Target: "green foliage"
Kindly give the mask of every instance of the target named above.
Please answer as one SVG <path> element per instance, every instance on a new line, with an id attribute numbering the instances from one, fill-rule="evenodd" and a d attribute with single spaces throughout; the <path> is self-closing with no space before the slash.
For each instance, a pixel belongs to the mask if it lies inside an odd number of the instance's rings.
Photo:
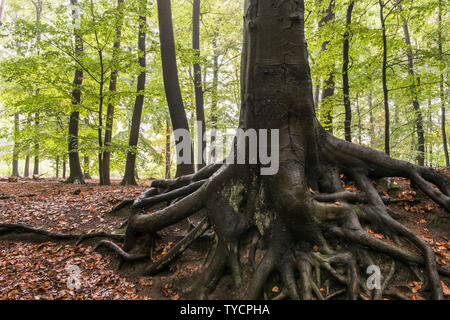
<path id="1" fill-rule="evenodd" d="M 67 157 L 67 134 L 68 118 L 73 109 L 71 98 L 75 68 L 81 68 L 84 74 L 80 112 L 80 135 L 79 150 L 81 157 L 89 156 L 90 164 L 84 169 L 95 175 L 98 169 L 97 156 L 100 151 L 98 140 L 98 129 L 105 131 L 107 102 L 115 104 L 115 112 L 111 153 L 111 168 L 115 177 L 122 176 L 128 145 L 128 136 L 136 90 L 136 82 L 140 69 L 137 59 L 138 0 L 124 1 L 121 49 L 117 50 L 113 47 L 119 17 L 116 0 L 80 0 L 80 28 L 76 30 L 83 39 L 84 52 L 80 57 L 75 54 L 74 26 L 68 1 L 44 0 L 40 22 L 36 18 L 36 9 L 30 0 L 10 0 L 0 27 L 0 160 L 4 165 L 0 175 L 9 175 L 12 156 L 12 147 L 15 142 L 21 161 L 27 156 L 34 157 L 37 151 L 50 176 L 56 158 L 63 159 Z M 443 166 L 444 160 L 440 131 L 440 110 L 441 104 L 439 86 L 440 74 L 444 75 L 444 89 L 448 88 L 447 66 L 448 62 L 448 4 L 443 0 L 442 42 L 444 55 L 440 57 L 438 47 L 438 0 L 420 0 L 416 1 L 402 1 L 402 12 L 398 7 L 398 1 L 388 2 L 385 8 L 388 43 L 388 86 L 390 95 L 392 155 L 413 162 L 416 156 L 415 114 L 410 100 L 414 89 L 419 99 L 424 120 L 427 150 L 433 153 L 428 157 L 428 163 Z M 237 126 L 240 103 L 240 52 L 242 45 L 242 27 L 243 1 L 219 0 L 201 0 L 201 45 L 198 59 L 192 47 L 192 1 L 174 0 L 172 6 L 180 83 L 189 123 L 194 127 L 195 117 L 195 104 L 193 74 L 193 63 L 200 63 L 202 73 L 207 126 L 211 127 L 215 116 L 218 128 L 232 128 Z M 382 44 L 378 0 L 356 0 L 350 29 L 350 98 L 353 114 L 352 129 L 354 141 L 382 150 L 384 129 L 381 82 Z M 306 30 L 313 86 L 323 87 L 323 83 L 330 72 L 334 73 L 335 93 L 318 113 L 321 120 L 325 108 L 333 109 L 334 134 L 340 137 L 344 135 L 344 111 L 342 91 L 342 51 L 346 11 L 349 1 L 335 1 L 333 20 L 318 29 L 318 21 L 323 17 L 330 0 L 306 0 Z M 137 163 L 140 178 L 164 176 L 166 122 L 169 118 L 162 76 L 156 3 L 149 0 L 147 14 L 147 81 Z M 408 75 L 405 44 L 403 36 L 402 17 L 407 19 L 411 35 L 416 77 Z M 119 73 L 117 91 L 112 95 L 108 90 L 111 72 L 115 67 Z M 371 138 L 369 112 L 373 114 L 375 131 Z M 14 116 L 19 113 L 19 132 L 14 132 Z M 99 114 L 99 104 L 103 99 L 103 111 Z M 372 96 L 372 107 L 368 106 L 370 92 Z M 32 146 L 39 141 L 39 151 Z M 34 123 L 38 114 L 39 124 Z M 326 50 L 321 49 L 326 41 Z"/>

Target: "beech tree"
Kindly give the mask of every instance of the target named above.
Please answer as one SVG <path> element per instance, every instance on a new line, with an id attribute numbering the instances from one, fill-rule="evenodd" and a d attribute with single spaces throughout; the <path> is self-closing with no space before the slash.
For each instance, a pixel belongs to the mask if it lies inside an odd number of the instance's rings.
<path id="1" fill-rule="evenodd" d="M 189 125 L 187 119 L 180 87 L 178 75 L 178 71 L 176 59 L 174 34 L 173 28 L 171 2 L 167 0 L 157 0 L 158 10 L 158 18 L 160 37 L 160 43 L 162 64 L 164 84 L 169 111 L 172 124 L 173 130 L 182 129 L 189 132 Z M 193 153 L 191 150 L 191 159 L 190 164 L 186 163 L 181 163 L 177 164 L 177 170 L 176 177 L 192 173 L 194 170 L 193 163 Z M 177 136 L 175 142 L 180 149 L 180 143 L 183 140 Z M 178 148 L 176 152 L 183 153 Z"/>
<path id="2" fill-rule="evenodd" d="M 146 255 L 137 253 L 141 237 L 153 239 L 155 233 L 184 219 L 206 208 L 204 219 L 178 243 L 156 262 L 150 262 L 144 274 L 152 275 L 168 265 L 196 239 L 208 230 L 214 232 L 216 241 L 189 294 L 204 299 L 213 290 L 226 269 L 230 270 L 235 287 L 242 288 L 236 295 L 241 298 L 258 299 L 263 297 L 263 292 L 271 275 L 279 274 L 282 290 L 277 298 L 324 299 L 316 281 L 325 270 L 329 276 L 344 287 L 348 299 L 359 299 L 363 293 L 360 284 L 361 277 L 372 260 L 372 252 L 379 252 L 393 260 L 390 275 L 383 285 L 374 292 L 374 297 L 379 300 L 385 295 L 386 284 L 395 272 L 396 260 L 414 268 L 418 266 L 424 268 L 432 299 L 444 299 L 439 274 L 450 276 L 450 270 L 437 265 L 432 247 L 425 241 L 394 218 L 384 202 L 388 200 L 377 192 L 370 179 L 396 176 L 408 178 L 421 191 L 446 210 L 450 210 L 450 178 L 433 169 L 390 158 L 384 153 L 335 138 L 319 124 L 315 114 L 312 87 L 304 29 L 305 10 L 303 1 L 246 0 L 244 16 L 244 41 L 241 66 L 242 100 L 239 128 L 244 130 L 253 129 L 279 129 L 279 151 L 280 169 L 273 175 L 261 175 L 262 161 L 258 159 L 258 164 L 240 164 L 218 163 L 209 165 L 194 174 L 183 176 L 176 180 L 154 180 L 151 188 L 134 201 L 132 213 L 128 221 L 123 249 L 106 239 L 99 243 L 114 250 L 126 261 L 146 259 Z M 416 254 L 401 246 L 383 241 L 364 230 L 368 224 L 398 243 L 403 239 L 413 244 L 420 253 Z M 151 214 L 144 214 L 156 203 L 178 199 L 172 204 Z M 360 192 L 344 190 L 341 181 L 342 177 L 354 182 Z M 256 262 L 255 253 L 258 248 L 263 256 Z M 248 263 L 241 259 L 248 254 Z M 234 143 L 234 158 L 238 149 Z"/>
<path id="3" fill-rule="evenodd" d="M 81 96 L 81 86 L 83 82 L 83 71 L 80 66 L 77 65 L 73 80 L 72 101 L 73 111 L 70 113 L 68 129 L 68 147 L 69 169 L 69 176 L 66 181 L 69 183 L 84 183 L 83 173 L 81 167 L 78 146 L 79 141 L 78 139 Z M 74 27 L 75 47 L 75 56 L 79 58 L 82 54 L 84 49 L 82 37 L 76 27 Z M 71 4 L 74 6 L 78 5 L 78 0 L 71 0 Z M 71 13 L 75 15 L 75 10 Z M 75 16 L 73 23 L 75 24 Z"/>
<path id="4" fill-rule="evenodd" d="M 144 101 L 144 95 L 146 80 L 146 42 L 147 16 L 146 18 L 147 10 L 147 0 L 139 0 L 139 10 L 140 14 L 139 18 L 138 39 L 138 58 L 140 69 L 137 81 L 137 93 L 133 110 L 132 119 L 129 137 L 129 147 L 130 149 L 127 154 L 127 159 L 125 167 L 125 173 L 121 183 L 123 185 L 136 185 L 136 157 L 140 128 L 142 112 Z"/>

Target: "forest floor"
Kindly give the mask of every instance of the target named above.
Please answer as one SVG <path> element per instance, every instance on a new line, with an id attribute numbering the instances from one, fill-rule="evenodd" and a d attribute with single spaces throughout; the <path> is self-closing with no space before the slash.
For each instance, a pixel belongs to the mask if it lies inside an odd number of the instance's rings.
<path id="1" fill-rule="evenodd" d="M 205 240 L 199 241 L 185 252 L 170 269 L 153 277 L 140 277 L 144 264 L 125 265 L 118 269 L 119 260 L 116 254 L 104 249 L 92 253 L 94 242 L 88 241 L 79 245 L 69 242 L 47 242 L 39 243 L 3 240 L 0 236 L 0 299 L 180 299 L 181 295 L 176 288 L 187 287 L 204 258 Z M 109 214 L 114 205 L 125 199 L 133 199 L 150 186 L 150 180 L 135 187 L 120 186 L 118 181 L 114 181 L 112 186 L 99 186 L 95 180 L 88 180 L 86 185 L 67 185 L 56 179 L 44 179 L 37 181 L 26 179 L 21 179 L 17 182 L 0 181 L 0 223 L 22 223 L 51 231 L 57 231 L 63 233 L 75 233 L 104 231 L 110 233 L 120 232 L 119 228 L 127 218 L 127 210 L 122 210 L 115 214 Z M 397 186 L 387 194 L 393 199 L 402 199 L 406 201 L 388 205 L 401 216 L 400 221 L 432 245 L 436 253 L 438 264 L 450 267 L 450 215 L 440 208 L 420 192 L 410 188 L 408 180 L 399 178 L 393 183 Z M 187 227 L 184 222 L 160 232 L 152 255 L 156 259 L 162 255 L 182 237 Z M 407 286 L 399 284 L 399 290 L 412 299 L 422 299 L 420 292 L 422 284 L 417 282 L 409 282 Z M 68 289 L 67 282 L 70 275 L 66 268 L 76 265 L 80 270 L 80 289 Z M 226 298 L 234 295 L 230 280 L 225 277 L 212 298 Z M 450 281 L 443 282 L 446 298 L 450 298 Z M 368 229 L 367 231 L 382 239 L 382 235 Z M 353 185 L 345 185 L 349 189 L 353 189 Z"/>

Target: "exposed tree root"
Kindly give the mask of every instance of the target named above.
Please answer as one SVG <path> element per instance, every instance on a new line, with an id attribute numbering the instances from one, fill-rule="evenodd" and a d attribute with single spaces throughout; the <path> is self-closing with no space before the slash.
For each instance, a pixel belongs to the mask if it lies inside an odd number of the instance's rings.
<path id="1" fill-rule="evenodd" d="M 124 241 L 125 238 L 124 235 L 118 234 L 111 234 L 103 232 L 90 233 L 80 234 L 67 234 L 47 231 L 47 230 L 35 228 L 33 227 L 18 223 L 17 224 L 9 223 L 0 224 L 0 237 L 2 240 L 6 240 L 9 238 L 13 238 L 18 235 L 22 235 L 24 240 L 27 240 L 28 236 L 32 241 L 46 241 L 50 240 L 57 241 L 76 241 L 76 246 L 87 239 L 100 238 L 107 238 L 112 239 L 118 241 Z M 37 238 L 32 236 L 39 236 Z"/>
<path id="2" fill-rule="evenodd" d="M 26 197 L 33 197 L 37 195 L 35 194 L 22 194 L 18 195 L 4 195 L 0 196 L 0 200 L 5 200 L 7 199 L 19 197 L 19 198 Z"/>
<path id="3" fill-rule="evenodd" d="M 217 236 L 215 246 L 211 250 L 195 283 L 187 294 L 206 299 L 226 270 L 230 271 L 235 287 L 247 286 L 245 298 L 256 299 L 270 296 L 264 290 L 271 276 L 279 273 L 282 290 L 272 299 L 332 299 L 346 294 L 348 299 L 368 298 L 381 299 L 385 296 L 404 298 L 403 294 L 389 288 L 389 284 L 396 271 L 395 260 L 401 261 L 413 269 L 415 265 L 425 267 L 428 286 L 433 299 L 443 299 L 439 275 L 450 276 L 450 270 L 436 265 L 434 253 L 429 245 L 392 217 L 397 215 L 385 206 L 392 200 L 379 194 L 367 177 L 376 178 L 393 175 L 409 177 L 416 180 L 418 187 L 442 205 L 446 205 L 446 191 L 438 192 L 427 190 L 426 182 L 421 182 L 413 172 L 417 172 L 439 188 L 447 189 L 449 179 L 441 174 L 389 158 L 378 152 L 360 147 L 356 148 L 343 144 L 332 161 L 322 154 L 331 167 L 328 172 L 315 172 L 317 181 L 298 187 L 303 178 L 294 174 L 288 165 L 281 168 L 288 174 L 262 179 L 249 166 L 223 165 L 211 169 L 209 178 L 201 179 L 192 175 L 175 180 L 158 180 L 132 204 L 135 210 L 128 224 L 124 251 L 130 251 L 136 244 L 136 239 L 142 235 L 151 235 L 194 214 L 203 208 L 207 209 L 207 217 L 170 251 L 158 261 L 151 263 L 146 270 L 146 274 L 153 274 L 163 269 L 185 250 L 187 246 L 205 231 L 209 220 Z M 381 287 L 371 292 L 366 286 L 359 266 L 373 264 L 368 251 L 387 255 L 394 259 Z M 386 236 L 401 244 L 401 237 L 415 246 L 407 250 L 374 237 L 365 231 L 360 220 L 382 231 Z M 351 192 L 342 189 L 339 177 L 340 172 L 355 181 L 361 192 Z M 174 203 L 152 214 L 145 214 L 145 210 L 158 203 L 177 199 Z M 254 271 L 246 284 L 242 276 L 244 266 Z M 328 294 L 330 280 L 345 287 Z M 331 193 L 310 192 L 308 184 Z M 257 252 L 265 252 L 259 263 L 254 263 Z M 242 263 L 243 253 L 248 253 L 249 266 Z M 297 215 L 298 210 L 311 213 L 309 217 Z M 329 154 L 330 148 L 327 144 L 321 148 L 324 153 Z M 347 170 L 349 161 L 357 163 Z M 284 217 L 279 215 L 280 210 L 286 212 Z M 342 246 L 351 249 L 344 252 Z M 421 254 L 411 253 L 417 249 Z M 383 165 L 378 160 L 389 163 Z"/>
<path id="4" fill-rule="evenodd" d="M 276 177 L 260 177 L 252 167 L 220 164 L 206 167 L 197 173 L 174 180 L 155 180 L 150 188 L 133 201 L 126 201 L 132 208 L 125 236 L 103 233 L 75 235 L 53 233 L 19 224 L 0 224 L 0 235 L 18 233 L 39 234 L 50 240 L 74 240 L 78 243 L 91 238 L 106 238 L 124 242 L 123 248 L 113 242 L 101 240 L 94 249 L 105 247 L 117 253 L 123 262 L 150 261 L 143 274 L 154 275 L 172 263 L 197 239 L 212 227 L 216 240 L 195 283 L 185 295 L 206 299 L 226 271 L 230 271 L 234 286 L 246 288 L 245 298 L 256 299 L 263 297 L 270 299 L 312 299 L 327 300 L 344 296 L 348 299 L 382 299 L 386 296 L 399 299 L 408 297 L 389 285 L 397 270 L 395 260 L 408 265 L 417 277 L 423 277 L 417 270 L 417 266 L 424 267 L 426 271 L 424 279 L 433 299 L 443 299 L 439 275 L 450 277 L 450 270 L 436 264 L 434 253 L 430 245 L 393 218 L 396 214 L 385 206 L 391 201 L 375 189 L 369 178 L 379 178 L 385 175 L 396 175 L 410 177 L 418 187 L 442 205 L 446 205 L 448 178 L 421 168 L 388 158 L 378 152 L 359 147 L 355 149 L 345 143 L 338 149 L 332 149 L 336 156 L 331 160 L 322 155 L 329 164 L 327 171 L 318 170 L 312 178 L 308 173 L 303 177 L 295 174 L 290 163 L 283 164 L 281 171 Z M 187 218 L 206 207 L 207 216 L 170 250 L 157 261 L 152 261 L 151 254 L 138 254 L 130 253 L 143 235 L 153 237 L 155 233 Z M 365 270 L 360 268 L 374 265 L 371 253 L 384 254 L 394 259 L 381 286 L 372 291 L 367 288 Z M 359 192 L 343 190 L 339 178 L 341 172 L 356 182 Z M 275 296 L 267 291 L 267 284 L 274 275 L 279 275 L 281 291 Z M 376 238 L 365 231 L 362 222 L 378 230 L 398 245 Z M 145 212 L 162 202 L 167 202 L 168 206 L 149 214 Z M 426 190 L 430 182 L 438 187 L 439 192 Z M 243 279 L 244 267 L 251 271 L 252 277 Z M 414 246 L 405 248 L 399 246 L 405 240 Z M 327 155 L 330 149 L 327 143 L 322 150 Z M 390 165 L 381 165 L 376 159 L 381 159 Z M 431 182 L 421 181 L 417 176 L 428 178 Z M 243 263 L 243 255 L 248 255 L 248 263 Z M 349 169 L 349 161 L 356 164 Z M 317 191 L 311 192 L 313 185 Z"/>
<path id="5" fill-rule="evenodd" d="M 123 260 L 128 262 L 137 261 L 141 261 L 147 259 L 149 259 L 150 255 L 146 254 L 131 254 L 124 251 L 121 247 L 114 243 L 110 241 L 105 240 L 101 240 L 94 248 L 92 251 L 97 251 L 100 247 L 104 246 L 116 252 Z"/>
<path id="6" fill-rule="evenodd" d="M 188 248 L 190 244 L 197 239 L 208 229 L 210 225 L 207 216 L 199 224 L 199 225 L 192 230 L 187 236 L 180 241 L 171 249 L 160 259 L 155 263 L 151 264 L 144 272 L 144 274 L 149 275 L 153 275 L 159 272 L 169 265 L 172 261 L 176 259 L 180 254 Z"/>

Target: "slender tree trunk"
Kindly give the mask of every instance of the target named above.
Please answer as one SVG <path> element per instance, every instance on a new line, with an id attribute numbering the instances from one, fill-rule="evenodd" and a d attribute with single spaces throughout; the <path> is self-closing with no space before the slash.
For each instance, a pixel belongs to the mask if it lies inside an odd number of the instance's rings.
<path id="1" fill-rule="evenodd" d="M 40 116 L 39 112 L 35 112 L 35 137 L 34 154 L 35 152 L 33 175 L 39 176 L 39 152 L 40 148 L 39 139 L 40 139 L 39 134 Z M 41 40 L 41 15 L 43 7 L 43 0 L 37 0 L 32 2 L 35 7 L 36 15 L 37 34 L 36 37 L 37 54 L 40 55 L 40 47 L 39 47 Z M 39 95 L 40 90 L 39 87 L 36 91 L 36 95 Z"/>
<path id="2" fill-rule="evenodd" d="M 89 156 L 85 154 L 84 157 L 84 179 L 92 179 L 91 175 L 90 174 L 90 158 Z M 86 116 L 85 120 L 85 124 L 87 128 L 89 125 L 89 120 L 88 116 Z"/>
<path id="3" fill-rule="evenodd" d="M 158 10 L 158 14 L 160 37 L 160 43 L 162 63 L 164 84 L 173 130 L 183 129 L 189 132 L 189 127 L 184 106 L 179 82 L 176 57 L 172 18 L 171 6 L 171 2 L 167 0 L 157 0 Z M 189 174 L 194 172 L 192 146 L 191 149 L 191 158 L 190 163 L 177 163 L 177 177 L 184 175 Z M 181 147 L 181 138 L 176 137 L 175 142 L 177 150 L 177 154 L 182 154 Z"/>
<path id="4" fill-rule="evenodd" d="M 14 177 L 18 177 L 19 175 L 18 163 L 19 157 L 18 151 L 19 137 L 19 114 L 16 112 L 14 115 L 14 144 L 13 149 L 12 170 L 12 176 Z"/>
<path id="5" fill-rule="evenodd" d="M 358 142 L 361 146 L 362 142 L 362 129 L 361 116 L 361 112 L 359 102 L 359 95 L 357 94 L 355 98 L 356 102 L 356 107 L 358 118 Z"/>
<path id="6" fill-rule="evenodd" d="M 103 184 L 108 185 L 110 184 L 110 169 L 111 147 L 113 125 L 114 115 L 114 96 L 117 90 L 117 86 L 118 70 L 119 66 L 117 63 L 111 73 L 109 88 L 110 97 L 109 99 L 106 117 L 104 144 L 103 161 Z M 116 26 L 116 39 L 113 45 L 113 61 L 117 61 L 121 44 L 121 38 L 123 22 L 123 4 L 124 0 L 117 0 L 117 12 L 118 18 Z"/>
<path id="7" fill-rule="evenodd" d="M 34 153 L 35 153 L 34 162 L 33 175 L 39 175 L 39 153 L 40 149 L 39 138 L 39 131 L 40 117 L 39 113 L 36 113 L 35 116 L 35 136 Z"/>
<path id="8" fill-rule="evenodd" d="M 444 152 L 446 168 L 450 166 L 449 155 L 446 132 L 446 97 L 444 89 L 444 78 L 443 69 L 441 69 L 440 76 L 440 88 L 441 110 L 441 131 L 443 148 Z M 442 2 L 443 1 L 439 0 L 439 9 L 438 20 L 439 24 L 438 29 L 438 43 L 440 59 L 442 65 L 444 64 L 442 44 L 444 40 L 442 34 Z"/>
<path id="9" fill-rule="evenodd" d="M 171 138 L 170 140 L 171 135 L 170 124 L 168 120 L 166 120 L 166 136 L 165 155 L 165 177 L 166 179 L 170 179 L 171 175 Z"/>
<path id="10" fill-rule="evenodd" d="M 428 133 L 430 137 L 431 137 L 433 129 L 433 122 L 431 108 L 431 100 L 429 97 L 428 102 L 428 124 L 429 122 L 428 129 Z M 428 144 L 429 159 L 428 162 L 430 167 L 433 167 L 433 143 L 432 139 L 429 139 Z"/>
<path id="11" fill-rule="evenodd" d="M 206 142 L 204 138 L 206 127 L 204 112 L 204 101 L 201 68 L 199 63 L 200 55 L 200 0 L 193 0 L 193 12 L 192 19 L 193 29 L 192 40 L 193 48 L 195 51 L 195 62 L 193 67 L 194 71 L 195 98 L 196 104 L 196 116 L 198 125 L 197 130 L 198 138 L 197 145 L 197 169 L 201 169 L 205 164 L 205 159 L 203 159 L 203 152 L 206 148 Z"/>
<path id="12" fill-rule="evenodd" d="M 28 177 L 29 175 L 29 171 L 30 157 L 28 154 L 25 159 L 24 175 L 24 177 Z"/>
<path id="13" fill-rule="evenodd" d="M 73 83 L 72 100 L 72 111 L 69 118 L 68 135 L 68 146 L 69 166 L 70 174 L 67 180 L 68 183 L 84 183 L 83 174 L 80 163 L 78 148 L 79 116 L 79 111 L 81 100 L 81 88 L 83 81 L 83 72 L 77 65 L 75 72 Z M 74 31 L 75 37 L 75 53 L 76 57 L 80 57 L 83 53 L 83 42 L 81 36 L 77 30 Z M 74 6 L 78 6 L 78 0 L 71 0 L 71 4 Z"/>
<path id="14" fill-rule="evenodd" d="M 64 155 L 63 162 L 63 169 L 62 176 L 64 180 L 66 177 L 66 158 Z"/>
<path id="15" fill-rule="evenodd" d="M 216 141 L 217 125 L 218 117 L 217 119 L 218 105 L 218 94 L 219 72 L 219 58 L 218 47 L 216 38 L 217 34 L 215 34 L 212 43 L 214 49 L 213 54 L 213 71 L 212 88 L 212 92 L 211 96 L 212 98 L 211 105 L 210 120 L 211 126 L 210 149 L 210 161 L 211 163 L 215 161 L 217 156 L 216 147 Z"/>
<path id="16" fill-rule="evenodd" d="M 60 177 L 59 176 L 59 166 L 60 158 L 58 154 L 56 157 L 56 178 Z"/>
<path id="17" fill-rule="evenodd" d="M 84 179 L 92 179 L 89 168 L 90 168 L 90 158 L 89 156 L 85 154 L 84 157 Z M 85 122 L 86 127 L 90 126 L 89 125 L 89 119 L 86 115 Z"/>
<path id="18" fill-rule="evenodd" d="M 415 122 L 418 141 L 418 147 L 417 163 L 422 166 L 424 166 L 425 146 L 425 140 L 423 124 L 423 117 L 421 112 L 417 94 L 417 89 L 415 76 L 413 59 L 411 47 L 411 43 L 408 25 L 405 17 L 403 17 L 403 24 L 404 38 L 406 46 L 406 52 L 408 63 L 408 73 L 412 79 L 411 93 L 412 95 L 412 103 L 415 113 L 416 117 Z M 399 7 L 401 11 L 402 10 L 400 5 Z"/>
<path id="19" fill-rule="evenodd" d="M 372 90 L 370 90 L 369 93 L 368 101 L 369 107 L 369 132 L 370 142 L 370 146 L 372 149 L 375 145 L 375 122 L 373 114 L 373 103 Z"/>
<path id="20" fill-rule="evenodd" d="M 351 1 L 347 9 L 346 18 L 346 29 L 344 34 L 343 53 L 343 64 L 342 68 L 343 88 L 343 92 L 345 112 L 345 120 L 344 124 L 345 134 L 345 140 L 351 142 L 351 124 L 352 116 L 350 100 L 349 95 L 349 78 L 348 74 L 349 56 L 349 45 L 351 37 L 351 32 L 350 28 L 351 24 L 352 13 L 354 5 L 354 1 Z"/>
<path id="21" fill-rule="evenodd" d="M 320 106 L 322 116 L 324 120 L 324 127 L 328 132 L 333 133 L 333 104 L 331 99 L 334 95 L 335 84 L 334 79 L 334 64 L 333 62 L 330 73 L 326 77 L 325 81 L 323 85 L 322 93 L 320 101 L 321 105 Z M 329 5 L 325 12 L 326 14 L 319 22 L 318 26 L 320 30 L 320 28 L 334 20 L 335 15 L 334 12 L 334 0 L 330 0 Z M 328 44 L 329 46 L 329 41 L 323 41 L 321 48 L 321 54 L 327 49 Z"/>
<path id="22" fill-rule="evenodd" d="M 28 147 L 26 149 L 26 154 L 24 172 L 24 177 L 28 177 L 29 176 L 30 160 L 30 154 L 29 156 L 30 151 Z M 31 113 L 28 113 L 27 120 L 27 128 L 30 128 L 31 124 L 31 120 L 32 116 Z"/>
<path id="23" fill-rule="evenodd" d="M 385 20 L 384 13 L 383 11 L 385 4 L 383 4 L 382 0 L 379 0 L 380 12 L 380 18 L 382 29 L 383 56 L 382 69 L 382 82 L 384 103 L 385 121 L 384 143 L 385 142 L 384 150 L 387 155 L 390 155 L 390 124 L 389 103 L 387 83 L 387 42 Z"/>
<path id="24" fill-rule="evenodd" d="M 147 0 L 140 0 L 140 6 L 139 10 L 140 14 L 139 19 L 138 42 L 138 60 L 141 72 L 140 73 L 137 80 L 137 94 L 133 111 L 129 140 L 129 150 L 127 154 L 125 173 L 121 185 L 136 185 L 136 164 L 137 148 L 139 136 L 142 111 L 143 107 L 146 76 L 146 30 L 147 26 L 146 22 L 147 8 Z"/>

